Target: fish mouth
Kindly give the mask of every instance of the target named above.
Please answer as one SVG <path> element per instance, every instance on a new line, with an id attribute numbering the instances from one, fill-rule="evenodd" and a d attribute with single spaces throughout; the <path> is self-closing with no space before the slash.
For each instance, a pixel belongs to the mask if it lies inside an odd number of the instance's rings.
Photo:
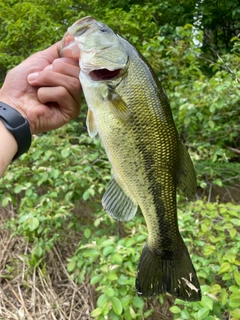
<path id="1" fill-rule="evenodd" d="M 118 77 L 120 74 L 122 70 L 123 69 L 119 69 L 113 70 L 112 71 L 105 68 L 101 69 L 97 69 L 90 72 L 89 74 L 92 80 L 97 81 L 106 80 L 110 80 Z"/>

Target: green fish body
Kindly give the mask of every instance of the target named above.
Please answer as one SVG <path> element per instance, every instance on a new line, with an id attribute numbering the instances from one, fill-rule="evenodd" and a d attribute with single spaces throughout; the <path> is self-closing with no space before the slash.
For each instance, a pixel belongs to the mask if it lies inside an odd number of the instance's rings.
<path id="1" fill-rule="evenodd" d="M 178 186 L 190 200 L 195 197 L 196 183 L 195 172 L 189 154 L 180 140 L 173 119 L 168 98 L 157 77 L 147 62 L 131 44 L 115 33 L 107 26 L 89 17 L 85 17 L 77 22 L 68 30 L 67 37 L 72 36 L 79 49 L 80 57 L 80 80 L 89 109 L 87 119 L 88 131 L 91 137 L 99 136 L 101 140 L 113 169 L 113 177 L 102 199 L 103 207 L 113 218 L 123 221 L 132 220 L 139 206 L 143 214 L 148 228 L 148 238 L 139 262 L 136 280 L 136 289 L 138 294 L 147 297 L 167 292 L 182 300 L 197 301 L 201 299 L 201 293 L 199 283 L 187 249 L 179 232 L 177 219 L 176 190 Z M 64 48 L 68 46 L 64 37 L 62 47 L 62 55 L 64 55 Z"/>

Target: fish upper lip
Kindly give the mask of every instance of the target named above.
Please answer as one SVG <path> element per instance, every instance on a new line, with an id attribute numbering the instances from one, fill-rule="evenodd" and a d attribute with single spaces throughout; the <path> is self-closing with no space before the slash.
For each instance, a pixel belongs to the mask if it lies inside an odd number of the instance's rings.
<path id="1" fill-rule="evenodd" d="M 73 25 L 69 28 L 69 31 L 74 37 L 79 36 L 86 32 L 95 20 L 93 17 L 89 16 L 83 18 L 78 21 Z"/>
<path id="2" fill-rule="evenodd" d="M 83 28 L 79 28 L 81 29 L 79 30 L 74 33 L 74 37 L 82 35 L 88 28 L 89 27 L 81 27 Z"/>

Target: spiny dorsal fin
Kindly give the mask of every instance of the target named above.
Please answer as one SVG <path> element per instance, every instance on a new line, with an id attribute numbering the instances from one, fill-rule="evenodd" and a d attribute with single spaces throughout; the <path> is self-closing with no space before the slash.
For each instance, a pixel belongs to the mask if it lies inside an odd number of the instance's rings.
<path id="1" fill-rule="evenodd" d="M 196 176 L 193 164 L 189 154 L 186 148 L 180 140 L 180 164 L 178 168 L 178 172 L 176 177 L 177 181 L 177 185 L 179 188 L 183 193 L 189 200 L 193 200 L 195 199 L 196 187 L 197 187 Z"/>
<path id="2" fill-rule="evenodd" d="M 135 216 L 137 209 L 137 205 L 124 191 L 116 181 L 113 177 L 103 197 L 102 201 L 103 207 L 107 212 L 110 216 L 120 221 L 127 221 L 131 219 Z"/>

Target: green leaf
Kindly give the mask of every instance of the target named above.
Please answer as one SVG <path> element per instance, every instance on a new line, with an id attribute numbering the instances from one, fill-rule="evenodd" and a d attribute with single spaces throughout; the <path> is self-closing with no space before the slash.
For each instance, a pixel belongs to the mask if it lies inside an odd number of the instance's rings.
<path id="1" fill-rule="evenodd" d="M 208 123 L 209 123 L 209 126 L 213 129 L 215 126 L 215 122 L 210 119 Z"/>
<path id="2" fill-rule="evenodd" d="M 234 271 L 234 278 L 236 282 L 237 285 L 240 286 L 240 273 L 238 271 Z"/>
<path id="3" fill-rule="evenodd" d="M 68 263 L 67 268 L 68 272 L 72 272 L 75 268 L 76 264 L 76 261 L 72 261 Z"/>
<path id="4" fill-rule="evenodd" d="M 62 149 L 61 154 L 61 155 L 63 158 L 67 158 L 70 154 L 70 148 L 66 148 L 68 149 Z"/>
<path id="5" fill-rule="evenodd" d="M 34 217 L 32 217 L 28 219 L 28 226 L 31 232 L 32 231 L 33 231 L 37 229 L 39 225 L 39 221 L 38 218 Z"/>
<path id="6" fill-rule="evenodd" d="M 205 307 L 201 309 L 200 309 L 197 314 L 198 316 L 198 318 L 196 319 L 201 320 L 206 319 L 206 317 L 207 317 L 209 313 L 209 309 Z"/>
<path id="7" fill-rule="evenodd" d="M 112 271 L 107 274 L 107 279 L 111 281 L 117 280 L 118 278 L 118 276 L 116 272 L 112 272 Z"/>
<path id="8" fill-rule="evenodd" d="M 182 310 L 177 306 L 173 306 L 169 309 L 172 313 L 176 314 L 181 313 Z"/>
<path id="9" fill-rule="evenodd" d="M 229 270 L 231 266 L 229 262 L 223 262 L 225 263 L 221 263 L 223 264 L 221 265 L 218 273 L 220 274 L 225 273 Z"/>
<path id="10" fill-rule="evenodd" d="M 94 285 L 95 284 L 99 282 L 101 280 L 102 280 L 103 277 L 99 275 L 95 275 L 97 276 L 93 276 L 91 279 L 90 284 Z"/>
<path id="11" fill-rule="evenodd" d="M 214 295 L 218 294 L 221 290 L 221 286 L 219 284 L 215 284 L 211 286 L 211 294 L 215 294 Z"/>
<path id="12" fill-rule="evenodd" d="M 236 226 L 240 227 L 240 219 L 235 218 L 231 218 L 233 219 L 230 219 L 231 223 Z"/>
<path id="13" fill-rule="evenodd" d="M 115 313 L 113 309 L 111 309 L 108 314 L 109 318 L 109 319 L 114 320 L 122 320 L 122 318 Z"/>
<path id="14" fill-rule="evenodd" d="M 106 246 L 108 247 L 103 248 L 102 252 L 104 257 L 105 256 L 106 256 L 115 251 L 115 247 L 111 246 Z"/>
<path id="15" fill-rule="evenodd" d="M 110 288 L 108 288 L 104 291 L 107 296 L 109 297 L 113 297 L 115 293 L 114 289 L 109 287 Z"/>
<path id="16" fill-rule="evenodd" d="M 90 198 L 90 194 L 88 189 L 86 190 L 85 190 L 82 196 L 83 200 L 85 201 L 89 199 Z"/>
<path id="17" fill-rule="evenodd" d="M 214 251 L 215 253 L 216 247 L 212 245 L 206 245 L 204 248 L 204 254 L 207 255 L 211 255 Z"/>
<path id="18" fill-rule="evenodd" d="M 90 257 L 97 256 L 95 257 L 99 256 L 99 251 L 97 249 L 93 248 L 89 248 L 89 249 L 84 250 L 82 254 L 84 257 Z"/>
<path id="19" fill-rule="evenodd" d="M 17 194 L 21 192 L 21 191 L 25 189 L 25 186 L 23 185 L 17 185 L 14 190 L 15 193 Z"/>
<path id="20" fill-rule="evenodd" d="M 230 311 L 231 316 L 235 317 L 236 319 L 240 319 L 240 309 L 236 309 L 232 311 Z"/>
<path id="21" fill-rule="evenodd" d="M 200 304 L 204 307 L 205 307 L 210 310 L 214 309 L 213 308 L 213 301 L 210 297 L 206 296 L 203 296 L 201 301 Z"/>
<path id="22" fill-rule="evenodd" d="M 222 288 L 221 291 L 221 300 L 223 307 L 227 302 L 228 298 L 228 294 L 226 289 L 224 288 Z"/>
<path id="23" fill-rule="evenodd" d="M 95 309 L 91 312 L 91 316 L 93 317 L 97 317 L 101 315 L 102 313 L 102 309 L 101 308 L 97 308 Z"/>
<path id="24" fill-rule="evenodd" d="M 236 254 L 232 253 L 227 253 L 229 254 L 225 254 L 223 258 L 223 259 L 228 261 L 230 264 L 234 263 L 234 262 L 236 258 Z"/>
<path id="25" fill-rule="evenodd" d="M 118 263 L 116 264 L 121 264 L 123 260 L 123 259 L 122 255 L 121 255 L 117 253 L 113 254 L 111 258 L 113 262 Z"/>
<path id="26" fill-rule="evenodd" d="M 236 299 L 231 299 L 230 297 L 229 302 L 229 306 L 232 308 L 236 308 L 240 307 L 240 298 L 239 297 Z"/>
<path id="27" fill-rule="evenodd" d="M 111 299 L 112 305 L 114 311 L 117 315 L 121 315 L 123 310 L 121 301 L 116 297 L 112 297 Z"/>
<path id="28" fill-rule="evenodd" d="M 7 197 L 3 198 L 2 202 L 2 206 L 5 207 L 7 206 L 10 201 L 11 203 L 11 199 L 12 198 Z"/>
<path id="29" fill-rule="evenodd" d="M 126 310 L 126 307 L 130 304 L 132 303 L 132 296 L 130 295 L 126 295 L 126 294 L 125 292 L 125 296 L 121 298 L 122 305 L 125 310 Z"/>
<path id="30" fill-rule="evenodd" d="M 133 238 L 128 238 L 125 243 L 125 245 L 127 248 L 130 247 L 135 244 L 135 239 Z"/>
<path id="31" fill-rule="evenodd" d="M 35 251 L 34 249 L 34 253 L 39 257 L 42 257 L 43 253 L 43 249 L 40 247 L 38 247 Z"/>
<path id="32" fill-rule="evenodd" d="M 91 230 L 88 228 L 87 227 L 84 231 L 84 235 L 88 240 L 90 238 L 91 234 Z"/>
<path id="33" fill-rule="evenodd" d="M 231 228 L 230 231 L 230 236 L 232 239 L 236 236 L 237 232 L 238 231 L 234 228 Z"/>
<path id="34" fill-rule="evenodd" d="M 144 319 L 146 319 L 151 315 L 153 314 L 153 309 L 151 309 L 145 312 L 144 313 Z"/>
<path id="35" fill-rule="evenodd" d="M 212 182 L 215 184 L 219 186 L 220 187 L 222 187 L 223 183 L 222 184 L 222 180 L 218 179 L 216 179 Z"/>
<path id="36" fill-rule="evenodd" d="M 114 245 L 114 240 L 112 239 L 106 239 L 108 240 L 104 240 L 100 245 L 101 248 L 106 247 L 112 245 Z"/>
<path id="37" fill-rule="evenodd" d="M 184 319 L 189 320 L 191 318 L 189 312 L 188 311 L 184 309 L 184 310 L 181 311 L 181 319 Z"/>
<path id="38" fill-rule="evenodd" d="M 109 301 L 109 297 L 105 294 L 103 294 L 99 296 L 97 302 L 97 306 L 101 308 L 105 304 Z"/>
<path id="39" fill-rule="evenodd" d="M 140 297 L 136 296 L 134 298 L 133 296 L 132 302 L 135 307 L 138 308 L 142 309 L 144 305 L 144 302 Z"/>
<path id="40" fill-rule="evenodd" d="M 201 230 L 205 233 L 209 230 L 209 226 L 207 226 L 207 225 L 203 223 L 202 225 L 201 223 Z"/>
<path id="41" fill-rule="evenodd" d="M 131 286 L 132 282 L 132 278 L 129 278 L 122 274 L 118 279 L 118 283 L 121 285 L 126 285 L 130 284 Z"/>

